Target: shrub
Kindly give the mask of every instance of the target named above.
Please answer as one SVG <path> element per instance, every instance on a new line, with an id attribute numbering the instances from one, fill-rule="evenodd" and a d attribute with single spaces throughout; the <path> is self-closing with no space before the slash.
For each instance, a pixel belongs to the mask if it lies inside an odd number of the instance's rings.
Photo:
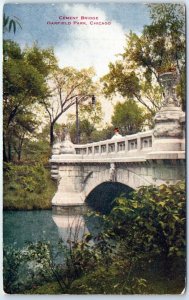
<path id="1" fill-rule="evenodd" d="M 113 233 L 123 239 L 128 247 L 128 251 L 132 252 L 132 251 L 142 255 L 146 253 L 151 254 L 163 254 L 167 257 L 174 256 L 185 256 L 186 205 L 185 194 L 185 186 L 183 182 L 176 183 L 178 184 L 168 186 L 164 184 L 157 187 L 152 186 L 142 187 L 137 191 L 133 192 L 133 199 L 127 199 L 123 197 L 116 199 L 117 206 L 112 211 L 109 217 L 108 216 L 109 226 L 111 224 Z"/>
<path id="2" fill-rule="evenodd" d="M 42 164 L 38 163 L 31 165 L 16 165 L 9 163 L 4 165 L 5 170 L 4 173 L 4 209 L 47 209 L 51 208 L 51 201 L 56 188 L 56 184 L 51 180 L 50 175 L 50 171 L 44 168 Z"/>
<path id="3" fill-rule="evenodd" d="M 20 185 L 20 187 L 22 190 L 31 192 L 35 191 L 38 193 L 42 193 L 46 186 L 45 170 L 43 166 L 44 165 L 42 165 L 38 163 L 31 166 L 32 165 L 14 165 L 10 163 L 9 162 L 7 171 L 5 175 L 8 180 L 12 183 L 12 188 L 14 188 L 15 181 L 17 182 L 16 183 Z M 17 187 L 16 185 L 15 188 Z"/>
<path id="4" fill-rule="evenodd" d="M 50 281 L 54 278 L 53 260 L 51 250 L 50 243 L 39 242 L 35 243 L 29 243 L 22 249 L 14 249 L 11 247 L 4 247 L 3 252 L 3 275 L 4 291 L 9 294 L 20 293 L 27 289 L 31 288 L 40 282 L 40 284 Z"/>

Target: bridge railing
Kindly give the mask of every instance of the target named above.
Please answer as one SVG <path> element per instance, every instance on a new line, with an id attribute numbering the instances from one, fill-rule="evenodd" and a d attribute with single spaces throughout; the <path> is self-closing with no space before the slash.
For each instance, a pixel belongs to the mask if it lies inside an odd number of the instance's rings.
<path id="1" fill-rule="evenodd" d="M 118 138 L 113 138 L 111 139 L 98 142 L 95 142 L 82 145 L 74 145 L 76 155 L 80 155 L 90 157 L 106 156 L 123 155 L 127 153 L 127 155 L 132 155 L 132 157 L 135 151 L 137 154 L 151 151 L 153 143 L 153 130 L 143 132 Z"/>

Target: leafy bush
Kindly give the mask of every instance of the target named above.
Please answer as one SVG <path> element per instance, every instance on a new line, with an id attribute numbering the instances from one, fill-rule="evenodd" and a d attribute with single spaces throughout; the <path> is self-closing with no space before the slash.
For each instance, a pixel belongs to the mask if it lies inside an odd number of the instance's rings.
<path id="1" fill-rule="evenodd" d="M 159 254 L 163 254 L 167 257 L 174 256 L 185 256 L 186 205 L 185 192 L 185 186 L 183 182 L 176 183 L 178 184 L 168 186 L 164 184 L 157 187 L 152 186 L 142 187 L 137 191 L 133 192 L 133 199 L 128 199 L 121 197 L 116 200 L 117 205 L 113 209 L 108 219 L 108 227 L 111 228 L 114 235 L 124 239 L 125 244 L 127 247 L 129 252 L 137 253 L 141 255 Z"/>
<path id="2" fill-rule="evenodd" d="M 29 165 L 15 165 L 11 163 L 7 164 L 8 168 L 7 169 L 6 176 L 8 180 L 13 182 L 16 181 L 17 185 L 19 184 L 21 189 L 27 192 L 27 191 L 31 192 L 35 191 L 38 193 L 42 193 L 46 186 L 45 170 L 43 166 L 44 165 L 42 165 L 38 163 L 31 166 Z M 14 185 L 12 185 L 13 189 Z"/>
<path id="3" fill-rule="evenodd" d="M 10 247 L 4 247 L 3 252 L 3 275 L 4 291 L 9 294 L 16 293 L 20 293 L 26 289 L 26 288 L 30 288 L 34 285 L 39 282 L 43 283 L 51 280 L 53 276 L 50 263 L 51 263 L 51 254 L 50 247 L 49 243 L 43 243 L 39 242 L 35 244 L 29 243 L 25 248 L 21 250 Z"/>

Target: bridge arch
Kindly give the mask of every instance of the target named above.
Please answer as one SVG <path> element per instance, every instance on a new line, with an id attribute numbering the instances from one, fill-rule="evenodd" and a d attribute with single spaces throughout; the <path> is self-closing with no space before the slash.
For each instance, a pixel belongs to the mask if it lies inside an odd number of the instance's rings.
<path id="1" fill-rule="evenodd" d="M 140 186 L 153 184 L 153 182 L 148 180 L 143 176 L 141 176 L 135 172 L 130 168 L 122 167 L 120 167 L 116 169 L 115 181 L 114 179 L 113 181 L 123 185 L 127 186 L 133 190 L 137 190 Z M 83 195 L 85 199 L 86 199 L 93 190 L 100 185 L 106 182 L 110 182 L 111 180 L 110 171 L 110 167 L 108 166 L 105 168 L 100 168 L 97 170 L 91 171 L 84 181 L 83 186 Z"/>
<path id="2" fill-rule="evenodd" d="M 127 198 L 131 198 L 133 189 L 130 187 L 118 182 L 114 182 L 106 181 L 99 185 L 94 188 L 88 195 L 85 200 L 85 202 L 88 206 L 88 207 L 105 214 L 110 212 L 114 205 L 114 200 L 122 194 Z"/>

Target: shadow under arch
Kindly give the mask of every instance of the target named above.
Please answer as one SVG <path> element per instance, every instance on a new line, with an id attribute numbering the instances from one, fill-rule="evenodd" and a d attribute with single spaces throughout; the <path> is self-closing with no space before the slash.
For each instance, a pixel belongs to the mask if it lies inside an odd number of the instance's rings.
<path id="1" fill-rule="evenodd" d="M 86 203 L 88 207 L 96 211 L 106 214 L 110 213 L 111 209 L 114 207 L 115 203 L 114 201 L 116 197 L 118 197 L 123 194 L 125 197 L 130 198 L 132 197 L 131 193 L 135 190 L 124 184 L 117 182 L 103 182 L 94 188 L 85 199 L 85 203 Z"/>

